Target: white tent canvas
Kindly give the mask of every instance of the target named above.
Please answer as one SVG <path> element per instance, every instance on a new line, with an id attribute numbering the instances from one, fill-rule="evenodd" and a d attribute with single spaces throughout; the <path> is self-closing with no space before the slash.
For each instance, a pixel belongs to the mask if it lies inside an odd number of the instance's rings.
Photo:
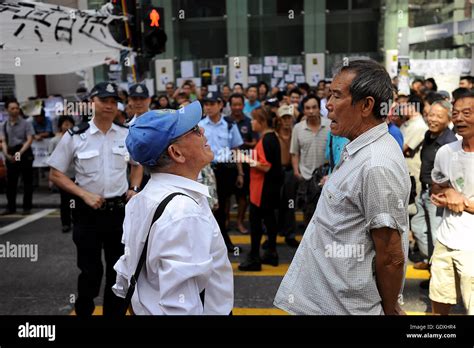
<path id="1" fill-rule="evenodd" d="M 120 61 L 120 51 L 128 48 L 120 45 L 114 40 L 108 28 L 108 24 L 113 20 L 120 17 L 94 11 L 82 11 L 62 6 L 33 2 L 21 2 L 8 1 L 0 3 L 0 73 L 11 74 L 64 74 L 103 64 L 111 60 Z"/>

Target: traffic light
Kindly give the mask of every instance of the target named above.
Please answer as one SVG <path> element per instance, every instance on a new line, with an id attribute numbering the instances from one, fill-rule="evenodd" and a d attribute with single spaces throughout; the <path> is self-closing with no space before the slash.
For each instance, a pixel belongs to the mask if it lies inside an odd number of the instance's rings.
<path id="1" fill-rule="evenodd" d="M 160 7 L 149 6 L 144 8 L 143 12 L 143 53 L 145 56 L 152 57 L 157 54 L 165 52 L 166 47 L 167 36 L 164 30 L 164 9 Z"/>

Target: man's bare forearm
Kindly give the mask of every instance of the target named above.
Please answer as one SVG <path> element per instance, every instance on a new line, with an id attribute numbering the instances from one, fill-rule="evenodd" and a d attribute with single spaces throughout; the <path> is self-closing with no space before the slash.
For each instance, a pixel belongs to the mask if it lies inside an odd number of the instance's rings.
<path id="1" fill-rule="evenodd" d="M 88 192 L 80 187 L 74 183 L 71 179 L 61 172 L 51 167 L 49 178 L 51 182 L 63 190 L 75 196 L 80 197 L 82 200 Z"/>
<path id="2" fill-rule="evenodd" d="M 130 186 L 134 187 L 135 186 L 140 187 L 143 177 L 144 170 L 142 166 L 140 165 L 132 165 L 131 167 L 130 174 L 130 178 L 129 176 L 130 182 Z"/>
<path id="3" fill-rule="evenodd" d="M 375 266 L 377 287 L 382 300 L 382 304 L 385 314 L 390 315 L 396 313 L 396 308 L 399 294 L 402 286 L 404 274 L 404 264 L 405 260 L 400 235 L 398 231 L 388 228 L 384 228 L 371 230 L 372 237 L 375 243 L 376 253 Z"/>

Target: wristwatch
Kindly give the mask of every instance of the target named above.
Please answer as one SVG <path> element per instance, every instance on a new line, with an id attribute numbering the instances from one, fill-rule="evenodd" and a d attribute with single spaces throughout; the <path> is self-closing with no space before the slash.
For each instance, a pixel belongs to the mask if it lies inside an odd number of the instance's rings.
<path id="1" fill-rule="evenodd" d="M 129 190 L 131 190 L 137 193 L 141 190 L 140 189 L 138 186 L 132 186 L 134 187 L 130 187 Z"/>

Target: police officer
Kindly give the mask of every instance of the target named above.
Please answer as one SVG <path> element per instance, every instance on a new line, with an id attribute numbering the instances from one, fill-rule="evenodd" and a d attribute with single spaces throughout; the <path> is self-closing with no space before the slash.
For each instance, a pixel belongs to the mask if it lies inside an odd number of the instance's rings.
<path id="1" fill-rule="evenodd" d="M 77 263 L 81 272 L 78 281 L 78 297 L 75 302 L 76 315 L 89 316 L 95 309 L 94 298 L 98 296 L 103 273 L 102 256 L 102 247 L 104 250 L 106 265 L 103 315 L 117 315 L 123 307 L 123 300 L 115 296 L 111 289 L 115 281 L 116 275 L 113 267 L 124 251 L 121 242 L 125 203 L 135 192 L 129 189 L 127 178 L 127 163 L 130 158 L 124 143 L 129 131 L 126 127 L 113 123 L 117 110 L 118 93 L 115 85 L 108 82 L 101 82 L 91 90 L 90 97 L 96 112 L 91 121 L 80 127 L 75 127 L 64 135 L 49 159 L 50 171 L 50 180 L 60 188 L 75 196 L 71 201 L 74 228 L 73 239 L 77 249 Z M 140 186 L 142 176 L 137 174 L 138 164 L 132 163 L 130 186 Z M 76 173 L 75 183 L 64 174 L 72 162 Z"/>
<path id="2" fill-rule="evenodd" d="M 128 102 L 134 114 L 133 118 L 128 122 L 129 127 L 135 122 L 136 118 L 148 111 L 150 106 L 151 100 L 148 89 L 145 84 L 133 84 L 129 89 L 129 95 Z"/>
<path id="3" fill-rule="evenodd" d="M 134 113 L 133 118 L 127 123 L 128 127 L 135 123 L 136 119 L 143 114 L 149 111 L 149 107 L 151 102 L 148 89 L 145 84 L 133 84 L 129 89 L 129 94 L 128 103 Z M 149 171 L 140 166 L 138 170 L 143 170 L 142 176 L 143 178 L 142 183 L 140 188 L 133 188 L 137 191 L 143 189 L 150 177 Z M 137 175 L 141 175 L 138 172 Z"/>
<path id="4" fill-rule="evenodd" d="M 239 148 L 243 143 L 243 141 L 236 124 L 230 119 L 221 114 L 223 103 L 217 92 L 209 92 L 203 100 L 206 117 L 199 122 L 199 126 L 204 128 L 208 142 L 214 154 L 214 159 L 211 165 L 213 167 L 216 179 L 218 200 L 218 208 L 215 213 L 215 217 L 218 223 L 228 250 L 229 252 L 240 251 L 240 248 L 235 248 L 227 233 L 226 224 L 226 205 L 231 195 L 235 192 L 236 188 L 242 188 L 244 181 L 244 174 L 241 163 L 231 159 L 236 159 Z"/>

